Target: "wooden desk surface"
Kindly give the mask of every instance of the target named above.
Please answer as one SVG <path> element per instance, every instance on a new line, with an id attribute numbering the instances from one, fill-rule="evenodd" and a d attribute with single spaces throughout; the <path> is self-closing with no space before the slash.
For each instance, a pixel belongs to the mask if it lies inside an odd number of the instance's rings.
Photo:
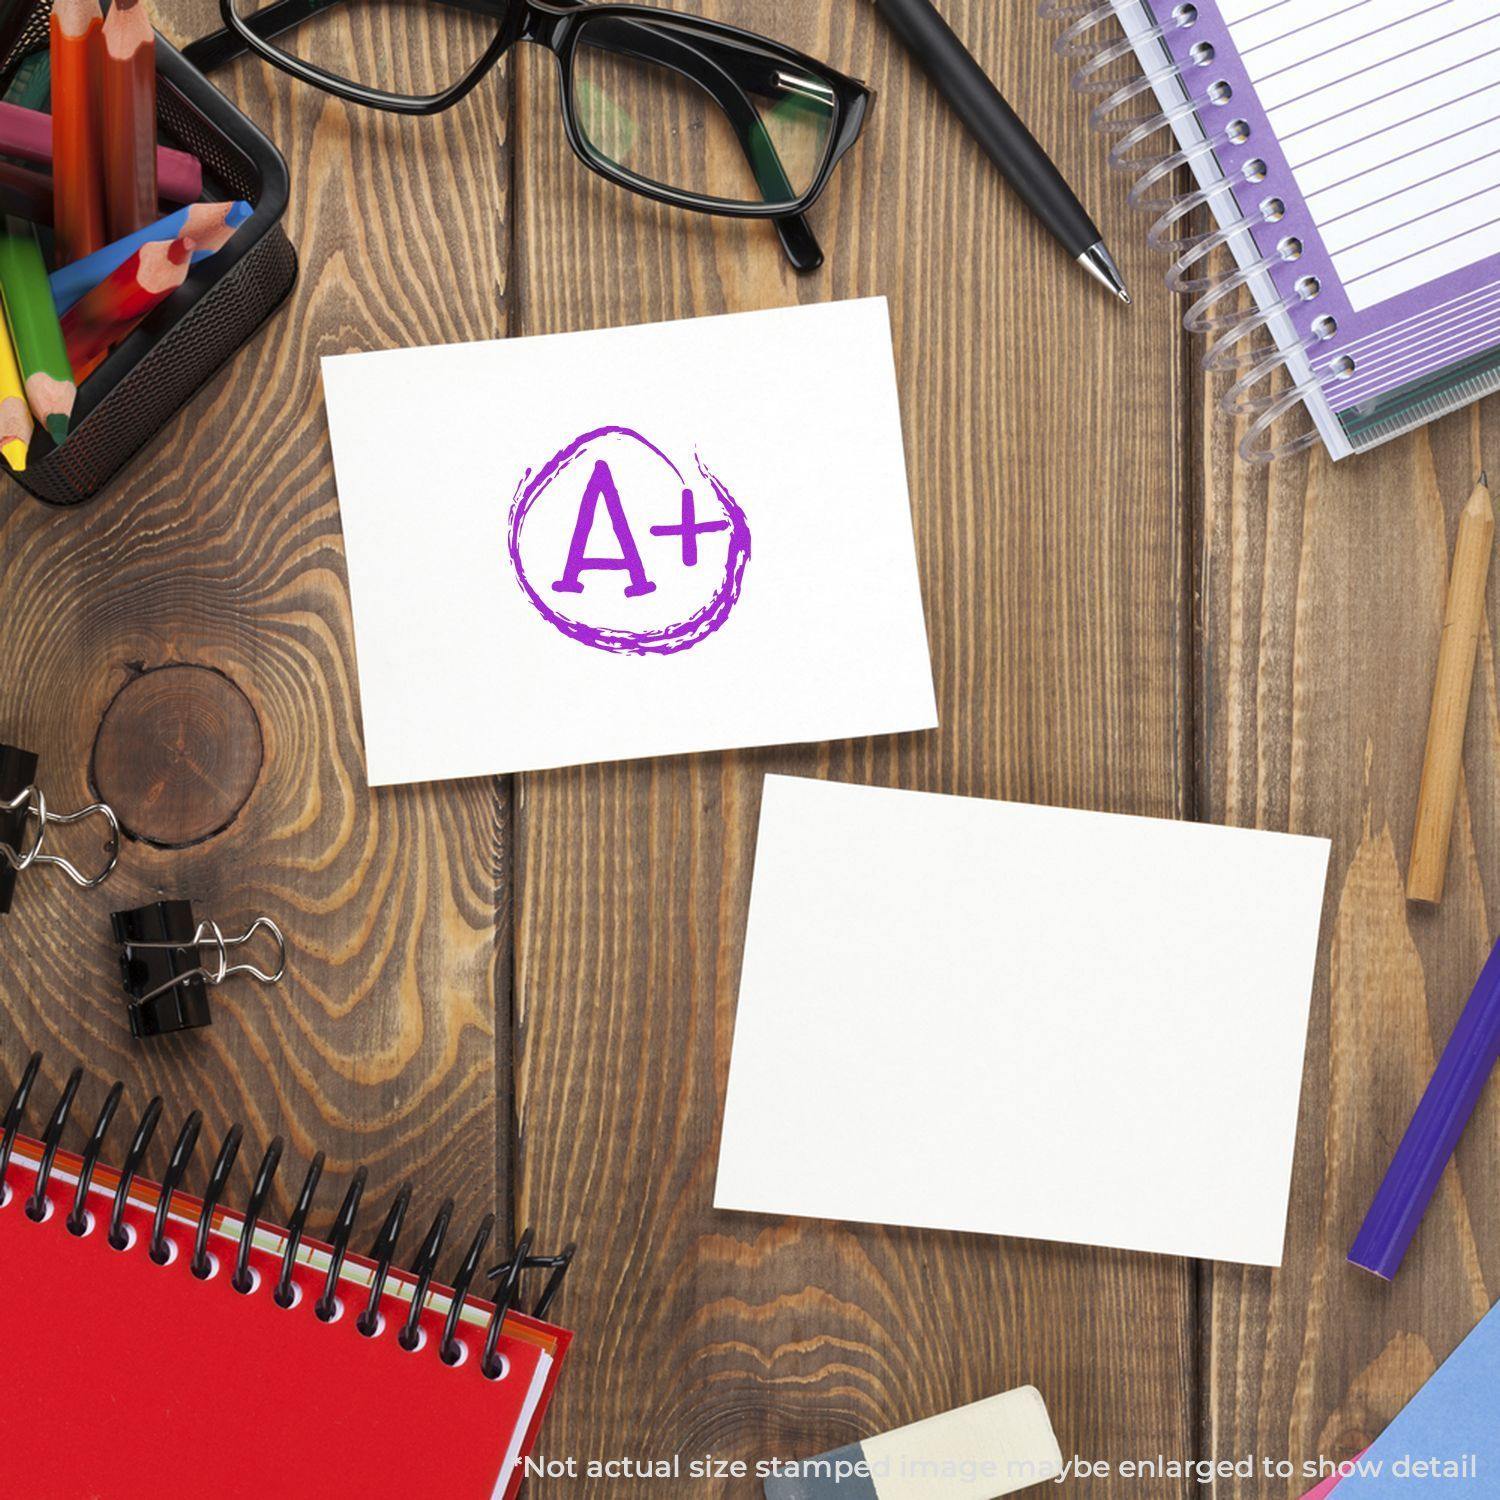
<path id="1" fill-rule="evenodd" d="M 136 1106 L 160 1090 L 172 1125 L 196 1102 L 214 1144 L 233 1118 L 247 1122 L 247 1149 L 287 1136 L 278 1214 L 312 1151 L 329 1151 L 321 1221 L 357 1161 L 378 1185 L 360 1241 L 408 1177 L 423 1208 L 444 1196 L 583 1247 L 559 1315 L 582 1333 L 541 1446 L 552 1457 L 808 1455 L 1027 1381 L 1044 1391 L 1065 1450 L 1091 1456 L 1347 1457 L 1367 1444 L 1500 1291 L 1500 1094 L 1487 1096 L 1399 1282 L 1390 1290 L 1345 1268 L 1343 1252 L 1493 937 L 1500 872 L 1500 711 L 1492 621 L 1481 648 L 1447 899 L 1436 912 L 1408 908 L 1402 893 L 1451 535 L 1482 458 L 1500 464 L 1500 403 L 1493 400 L 1343 467 L 1314 454 L 1266 472 L 1238 466 L 1154 257 L 1029 1 L 947 0 L 946 9 L 1096 211 L 1137 297 L 1121 310 L 1076 272 L 1015 202 L 864 4 L 716 0 L 712 13 L 805 45 L 879 89 L 868 131 L 815 216 L 829 263 L 806 281 L 788 272 L 769 228 L 702 221 L 636 201 L 582 171 L 563 143 L 550 60 L 526 48 L 453 113 L 417 123 L 347 109 L 254 62 L 234 65 L 222 84 L 287 154 L 302 275 L 289 306 L 200 396 L 108 498 L 75 513 L 51 512 L 9 488 L 0 504 L 4 736 L 38 750 L 54 802 L 85 799 L 92 760 L 105 756 L 135 832 L 112 884 L 89 895 L 32 874 L 0 936 L 5 1080 L 33 1047 L 48 1053 L 40 1112 L 77 1059 L 89 1118 L 115 1075 Z M 1334 839 L 1285 1267 L 1280 1273 L 1019 1241 L 719 1214 L 710 1205 L 761 778 L 767 770 L 1324 834 Z M 870 293 L 891 297 L 921 566 L 943 729 L 909 737 L 596 767 L 371 794 L 363 784 L 354 656 L 318 356 L 355 349 L 557 331 Z M 213 1029 L 153 1046 L 132 1045 L 124 1026 L 105 914 L 163 893 L 189 893 L 225 923 L 265 911 L 284 922 L 294 953 L 282 988 L 222 990 Z M 602 1479 L 534 1483 L 534 1497 L 758 1494 L 749 1480 L 650 1486 Z M 170 0 L 162 25 L 181 40 L 217 24 L 206 0 Z M 1300 1494 L 1294 1480 L 1219 1482 L 1220 1497 Z M 1142 1497 L 1204 1493 L 1166 1480 L 1129 1488 Z"/>

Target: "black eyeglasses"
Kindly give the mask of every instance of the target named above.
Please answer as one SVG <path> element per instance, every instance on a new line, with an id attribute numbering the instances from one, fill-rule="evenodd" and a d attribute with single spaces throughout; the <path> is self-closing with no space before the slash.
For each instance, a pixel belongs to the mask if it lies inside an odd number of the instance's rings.
<path id="1" fill-rule="evenodd" d="M 306 83 L 363 106 L 412 115 L 436 114 L 463 99 L 514 44 L 523 40 L 547 47 L 558 60 L 565 131 L 573 151 L 589 168 L 622 187 L 657 201 L 708 214 L 773 220 L 787 255 L 797 271 L 815 271 L 824 258 L 805 216 L 858 136 L 873 95 L 864 85 L 791 48 L 731 26 L 641 5 L 558 3 L 553 0 L 311 0 L 278 0 L 257 9 L 253 0 L 219 0 L 225 28 L 187 46 L 186 57 L 205 72 L 250 50 Z M 338 59 L 342 72 L 329 71 L 319 60 Z"/>

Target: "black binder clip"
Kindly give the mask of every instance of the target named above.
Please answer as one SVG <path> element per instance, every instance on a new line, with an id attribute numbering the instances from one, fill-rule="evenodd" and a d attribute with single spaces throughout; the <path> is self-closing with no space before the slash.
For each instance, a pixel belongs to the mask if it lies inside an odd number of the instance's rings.
<path id="1" fill-rule="evenodd" d="M 89 890 L 101 884 L 115 868 L 119 855 L 120 833 L 117 818 L 107 805 L 96 802 L 70 814 L 50 811 L 44 794 L 36 785 L 37 755 L 8 745 L 0 744 L 0 915 L 10 912 L 17 875 L 34 866 L 56 866 L 78 886 Z M 102 817 L 110 829 L 106 864 L 94 875 L 85 875 L 65 857 L 43 852 L 51 827 L 74 824 L 95 815 Z"/>
<path id="2" fill-rule="evenodd" d="M 241 936 L 226 937 L 217 922 L 196 922 L 190 900 L 166 900 L 132 910 L 114 912 L 111 920 L 116 941 L 120 944 L 124 987 L 131 1000 L 127 1009 L 132 1034 L 137 1040 L 205 1026 L 213 1022 L 207 989 L 237 975 L 246 975 L 263 984 L 274 984 L 284 976 L 287 944 L 278 926 L 267 917 L 258 917 Z M 265 931 L 275 945 L 278 959 L 273 973 L 249 963 L 230 963 L 229 952 L 250 942 L 259 931 Z M 212 957 L 205 963 L 204 949 L 211 950 Z"/>

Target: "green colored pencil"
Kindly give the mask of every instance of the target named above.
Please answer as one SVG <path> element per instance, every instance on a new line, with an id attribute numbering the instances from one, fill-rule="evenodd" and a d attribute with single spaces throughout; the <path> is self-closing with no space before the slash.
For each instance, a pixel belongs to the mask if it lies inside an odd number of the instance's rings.
<path id="1" fill-rule="evenodd" d="M 12 216 L 6 216 L 4 233 L 0 235 L 0 294 L 19 365 L 29 406 L 37 420 L 46 428 L 54 443 L 61 444 L 67 435 L 77 389 L 51 292 L 45 261 L 32 224 Z"/>

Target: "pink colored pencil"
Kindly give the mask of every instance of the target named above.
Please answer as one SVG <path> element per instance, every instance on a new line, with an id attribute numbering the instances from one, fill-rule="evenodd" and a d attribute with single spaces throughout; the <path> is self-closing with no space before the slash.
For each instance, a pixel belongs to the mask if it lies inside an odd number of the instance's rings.
<path id="1" fill-rule="evenodd" d="M 52 158 L 52 119 L 49 114 L 0 100 L 0 154 L 23 161 L 51 166 Z M 201 162 L 190 154 L 167 147 L 157 146 L 157 187 L 161 201 L 174 205 L 193 204 L 201 198 L 203 189 Z"/>

